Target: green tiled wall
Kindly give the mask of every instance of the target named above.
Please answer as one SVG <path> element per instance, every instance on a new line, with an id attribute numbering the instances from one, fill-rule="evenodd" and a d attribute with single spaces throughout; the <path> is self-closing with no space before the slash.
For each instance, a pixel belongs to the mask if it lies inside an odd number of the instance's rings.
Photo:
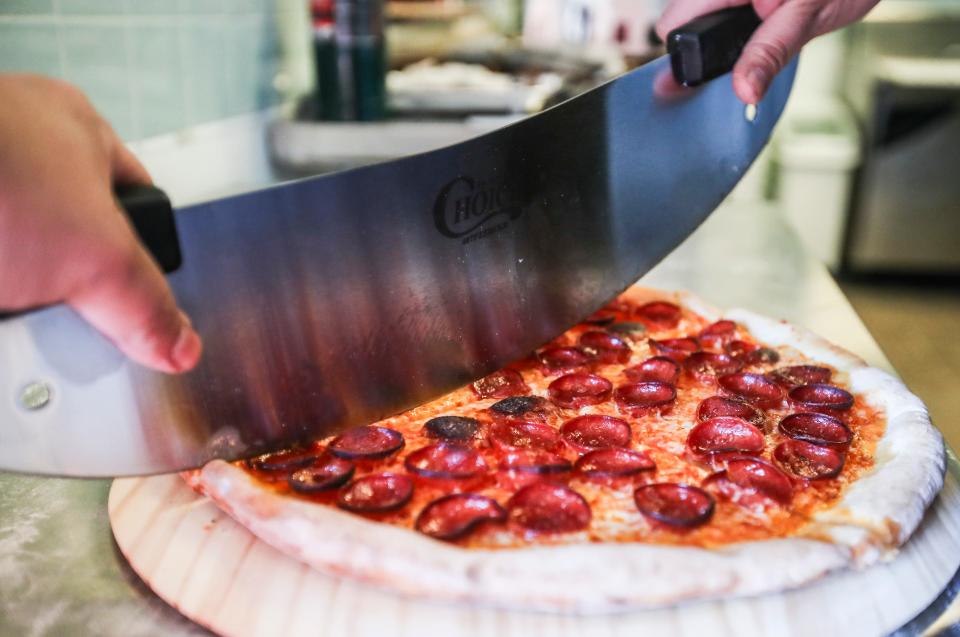
<path id="1" fill-rule="evenodd" d="M 61 78 L 78 85 L 125 139 L 132 140 L 172 131 L 191 125 L 260 109 L 280 101 L 272 83 L 280 63 L 276 12 L 304 0 L 0 0 L 0 72 L 34 72 Z"/>

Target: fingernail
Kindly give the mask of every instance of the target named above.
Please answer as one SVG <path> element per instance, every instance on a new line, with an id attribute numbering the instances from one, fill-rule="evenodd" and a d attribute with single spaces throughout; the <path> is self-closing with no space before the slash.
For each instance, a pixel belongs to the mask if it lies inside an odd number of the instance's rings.
<path id="1" fill-rule="evenodd" d="M 761 69 L 756 67 L 749 70 L 747 74 L 747 79 L 754 93 L 754 103 L 759 102 L 763 95 L 767 84 L 767 74 Z"/>
<path id="2" fill-rule="evenodd" d="M 176 341 L 170 353 L 170 361 L 177 372 L 181 372 L 186 371 L 194 367 L 199 359 L 202 348 L 202 343 L 199 336 L 194 330 L 189 321 L 185 321 L 182 325 Z"/>

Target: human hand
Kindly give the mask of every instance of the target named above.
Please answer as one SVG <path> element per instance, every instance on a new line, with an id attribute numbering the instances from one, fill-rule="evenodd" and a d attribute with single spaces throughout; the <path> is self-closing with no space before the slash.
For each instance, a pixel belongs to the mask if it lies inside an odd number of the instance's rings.
<path id="1" fill-rule="evenodd" d="M 763 21 L 748 42 L 734 68 L 732 77 L 735 94 L 746 104 L 756 104 L 761 100 L 774 77 L 811 39 L 842 27 L 863 17 L 880 0 L 752 0 L 754 9 Z M 656 26 L 657 34 L 664 40 L 670 31 L 702 15 L 730 7 L 748 4 L 742 0 L 671 0 Z"/>
<path id="2" fill-rule="evenodd" d="M 79 90 L 65 83 L 43 77 L 26 75 L 0 75 L 0 309 L 14 310 L 65 302 L 110 339 L 130 358 L 146 366 L 172 373 L 190 370 L 198 361 L 202 346 L 186 315 L 181 312 L 158 266 L 138 242 L 132 227 L 113 196 L 113 184 L 151 184 L 151 177 Z"/>

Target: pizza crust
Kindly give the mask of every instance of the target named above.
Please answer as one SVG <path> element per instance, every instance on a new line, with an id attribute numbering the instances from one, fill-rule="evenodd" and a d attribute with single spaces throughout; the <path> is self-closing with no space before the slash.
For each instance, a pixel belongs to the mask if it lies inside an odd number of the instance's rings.
<path id="1" fill-rule="evenodd" d="M 863 360 L 810 331 L 783 321 L 778 321 L 744 310 L 733 310 L 726 317 L 745 325 L 757 339 L 773 345 L 790 345 L 807 355 L 849 374 L 850 387 L 870 404 L 884 411 L 887 417 L 887 427 L 877 446 L 874 468 L 849 487 L 836 505 L 819 513 L 800 533 L 812 537 L 825 537 L 851 548 L 851 559 L 857 566 L 865 566 L 882 558 L 892 557 L 898 547 L 906 541 L 919 524 L 926 508 L 943 486 L 946 459 L 942 434 L 932 425 L 925 405 L 894 376 L 882 370 L 868 366 Z"/>
<path id="2" fill-rule="evenodd" d="M 738 309 L 725 316 L 746 325 L 758 340 L 774 345 L 786 345 L 848 373 L 853 390 L 887 413 L 888 426 L 877 447 L 876 466 L 847 490 L 836 507 L 819 512 L 795 537 L 736 544 L 717 549 L 643 544 L 574 544 L 503 550 L 463 549 L 399 527 L 378 523 L 332 508 L 281 495 L 266 488 L 240 468 L 221 461 L 213 461 L 192 477 L 194 483 L 224 510 L 265 542 L 321 571 L 349 577 L 406 594 L 434 599 L 477 602 L 504 607 L 562 612 L 591 613 L 670 605 L 687 600 L 759 593 L 793 588 L 848 565 L 863 567 L 890 555 L 910 536 L 943 483 L 944 451 L 941 435 L 931 424 L 924 405 L 891 375 L 866 365 L 862 360 L 806 330 Z M 670 295 L 634 287 L 626 295 L 633 301 L 672 298 L 710 319 L 720 318 L 720 313 L 690 294 Z"/>
<path id="3" fill-rule="evenodd" d="M 268 492 L 243 470 L 222 460 L 207 464 L 198 475 L 206 493 L 225 511 L 267 543 L 321 571 L 345 576 L 406 594 L 443 600 L 480 602 L 503 607 L 585 613 L 665 606 L 682 600 L 751 594 L 801 585 L 847 563 L 847 551 L 842 547 L 806 538 L 745 543 L 718 550 L 638 544 L 590 544 L 526 548 L 518 550 L 465 550 L 395 526 L 374 523 L 331 507 L 317 505 Z"/>

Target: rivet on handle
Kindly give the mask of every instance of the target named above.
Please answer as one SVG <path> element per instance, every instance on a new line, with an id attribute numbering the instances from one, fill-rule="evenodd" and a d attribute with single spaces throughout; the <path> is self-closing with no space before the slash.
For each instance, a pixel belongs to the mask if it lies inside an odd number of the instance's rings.
<path id="1" fill-rule="evenodd" d="M 28 410 L 35 411 L 40 409 L 49 404 L 52 396 L 52 392 L 50 386 L 46 383 L 42 381 L 34 381 L 23 387 L 20 393 L 18 401 L 21 407 Z"/>

